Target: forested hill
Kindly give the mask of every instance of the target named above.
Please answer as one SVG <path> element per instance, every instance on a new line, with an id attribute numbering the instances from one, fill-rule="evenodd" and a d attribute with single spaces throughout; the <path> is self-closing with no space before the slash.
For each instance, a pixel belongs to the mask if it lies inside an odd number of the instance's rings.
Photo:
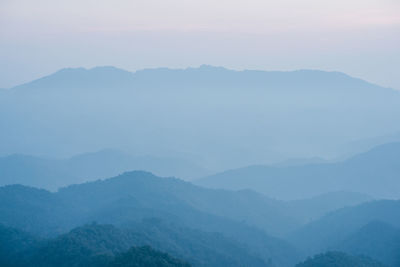
<path id="1" fill-rule="evenodd" d="M 70 256 L 83 250 L 89 249 L 91 255 L 112 253 L 112 257 L 133 247 L 149 246 L 195 266 L 268 266 L 291 267 L 307 257 L 333 248 L 350 254 L 367 253 L 375 259 L 394 267 L 397 261 L 397 229 L 400 225 L 400 211 L 399 200 L 372 200 L 362 195 L 339 192 L 300 201 L 286 202 L 271 199 L 261 194 L 248 190 L 238 192 L 203 188 L 175 178 L 161 178 L 146 172 L 134 171 L 113 178 L 69 186 L 54 193 L 44 190 L 18 185 L 0 187 L 0 223 L 19 230 L 5 231 L 3 237 L 18 236 L 2 244 L 18 244 L 21 239 L 25 248 L 40 245 L 41 252 L 37 255 L 59 255 L 63 262 L 73 261 Z M 39 262 L 45 259 L 26 254 Z M 83 259 L 86 263 L 98 258 Z M 17 246 L 2 246 L 8 250 Z M 381 248 L 374 244 L 385 244 Z M 337 198 L 347 201 L 338 202 Z"/>
<path id="2" fill-rule="evenodd" d="M 346 254 L 342 252 L 328 252 L 323 254 L 319 254 L 311 258 L 307 259 L 307 260 L 296 265 L 296 267 L 387 267 L 387 266 L 379 262 L 369 258 L 365 256 L 354 256 Z"/>
<path id="3" fill-rule="evenodd" d="M 165 253 L 155 250 L 148 246 L 134 246 L 128 247 L 127 239 L 120 236 L 115 239 L 116 230 L 107 226 L 97 226 L 95 225 L 87 226 L 81 229 L 76 229 L 67 234 L 54 239 L 37 239 L 22 231 L 0 225 L 0 266 L 9 267 L 23 267 L 33 266 L 50 267 L 63 266 L 68 267 L 72 266 L 81 267 L 138 267 L 142 266 L 165 267 L 189 267 L 190 265 L 185 262 L 172 257 Z"/>
<path id="4" fill-rule="evenodd" d="M 95 221 L 99 223 L 121 226 L 134 222 L 140 222 L 144 219 L 156 217 L 166 222 L 202 232 L 195 237 L 195 231 L 188 234 L 196 244 L 202 240 L 209 240 L 201 246 L 209 247 L 211 243 L 220 244 L 220 251 L 227 258 L 233 258 L 237 255 L 243 255 L 242 260 L 248 255 L 257 255 L 251 257 L 260 258 L 266 262 L 272 261 L 281 266 L 289 266 L 295 263 L 299 256 L 294 248 L 286 242 L 270 235 L 284 232 L 297 227 L 296 220 L 284 214 L 275 206 L 275 202 L 255 193 L 242 193 L 219 190 L 211 190 L 195 186 L 187 182 L 173 178 L 161 178 L 145 172 L 130 172 L 114 178 L 66 187 L 55 193 L 19 185 L 0 187 L 0 222 L 4 224 L 46 237 L 59 235 L 79 226 Z M 206 232 L 217 232 L 221 234 L 219 238 L 207 235 Z M 176 245 L 182 249 L 186 246 Z M 217 239 L 226 240 L 221 243 Z M 174 232 L 169 228 L 168 233 Z"/>

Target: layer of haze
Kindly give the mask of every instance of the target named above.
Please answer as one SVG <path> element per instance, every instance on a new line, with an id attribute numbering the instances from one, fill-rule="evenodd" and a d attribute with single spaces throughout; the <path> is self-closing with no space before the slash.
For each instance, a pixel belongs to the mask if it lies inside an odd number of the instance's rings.
<path id="1" fill-rule="evenodd" d="M 236 69 L 284 70 L 305 69 L 337 70 L 385 86 L 400 89 L 400 76 L 397 71 L 400 60 L 400 2 L 395 0 L 340 0 L 336 1 L 298 0 L 267 1 L 263 0 L 221 0 L 217 1 L 171 0 L 79 0 L 61 1 L 1 0 L 0 7 L 0 88 L 8 88 L 53 72 L 65 67 L 112 65 L 131 70 L 153 67 L 184 67 L 205 64 L 220 65 Z"/>

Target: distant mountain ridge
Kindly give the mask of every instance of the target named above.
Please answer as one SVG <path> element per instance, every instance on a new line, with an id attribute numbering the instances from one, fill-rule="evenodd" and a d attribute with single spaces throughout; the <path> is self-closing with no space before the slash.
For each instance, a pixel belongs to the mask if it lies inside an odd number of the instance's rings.
<path id="1" fill-rule="evenodd" d="M 242 78 L 248 79 L 249 81 L 254 79 L 258 82 L 263 82 L 268 81 L 272 84 L 292 84 L 300 82 L 314 83 L 324 83 L 328 81 L 335 82 L 347 81 L 352 83 L 352 85 L 369 85 L 372 87 L 378 86 L 358 78 L 352 77 L 344 73 L 336 71 L 327 71 L 308 69 L 304 69 L 289 71 L 238 70 L 233 70 L 222 67 L 218 67 L 210 65 L 202 65 L 199 67 L 191 67 L 183 69 L 159 68 L 155 68 L 143 69 L 132 72 L 111 66 L 103 66 L 91 68 L 63 68 L 51 74 L 30 82 L 12 87 L 11 90 L 31 86 L 36 87 L 54 85 L 53 82 L 60 83 L 60 82 L 74 81 L 79 77 L 83 83 L 96 80 L 100 77 L 102 82 L 108 81 L 121 82 L 135 82 L 151 80 L 155 73 L 169 82 L 173 81 L 178 82 L 200 82 L 192 78 L 202 78 L 207 77 L 208 79 L 202 82 L 212 82 L 223 81 L 228 82 L 233 85 L 238 85 L 236 82 Z M 237 80 L 229 81 L 225 80 L 225 77 L 235 73 Z M 182 80 L 187 74 L 188 78 Z M 330 82 L 329 86 L 334 85 Z"/>
<path id="2" fill-rule="evenodd" d="M 213 188 L 221 188 L 233 190 L 237 190 L 249 188 L 280 199 L 292 199 L 310 197 L 315 195 L 337 191 L 357 192 L 366 194 L 376 198 L 400 198 L 400 181 L 397 176 L 400 172 L 400 143 L 389 143 L 374 148 L 366 152 L 352 157 L 346 160 L 339 162 L 277 167 L 275 166 L 250 166 L 238 169 L 230 170 L 214 175 L 196 180 L 196 184 Z"/>
<path id="3" fill-rule="evenodd" d="M 192 179 L 211 172 L 195 164 L 188 160 L 171 157 L 135 156 L 118 150 L 108 149 L 95 152 L 77 155 L 69 158 L 61 159 L 48 158 L 25 155 L 12 155 L 4 157 L 0 157 L 0 185 L 15 184 L 20 184 L 48 189 L 54 191 L 61 187 L 77 183 L 115 176 L 128 171 L 139 170 L 147 170 L 161 176 L 173 176 L 185 179 Z"/>
<path id="4" fill-rule="evenodd" d="M 338 72 L 307 70 L 285 72 L 248 70 L 238 71 L 204 65 L 198 68 L 172 69 L 165 68 L 141 70 L 133 73 L 111 67 L 64 69 L 46 77 L 0 92 L 0 124 L 8 126 L 0 134 L 0 149 L 3 154 L 14 154 L 69 155 L 99 150 L 105 147 L 112 147 L 134 151 L 138 148 L 142 151 L 155 151 L 157 155 L 170 150 L 198 155 L 198 165 L 219 170 L 253 164 L 277 163 L 290 158 L 336 157 L 349 152 L 346 146 L 351 141 L 385 135 L 400 131 L 400 127 L 392 123 L 400 114 L 400 92 L 372 84 Z"/>

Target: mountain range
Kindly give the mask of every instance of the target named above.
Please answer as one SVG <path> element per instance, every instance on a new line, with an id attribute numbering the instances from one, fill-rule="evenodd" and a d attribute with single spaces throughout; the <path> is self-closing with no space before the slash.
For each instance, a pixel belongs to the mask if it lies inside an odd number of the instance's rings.
<path id="1" fill-rule="evenodd" d="M 121 151 L 109 149 L 105 149 L 97 152 L 81 154 L 68 158 L 53 158 L 23 155 L 13 155 L 0 157 L 0 185 L 19 184 L 37 187 L 55 191 L 59 188 L 67 185 L 100 179 L 115 176 L 124 172 L 134 170 L 146 170 L 160 176 L 173 176 L 185 179 L 192 179 L 212 173 L 211 172 L 185 159 L 169 157 L 135 156 Z"/>
<path id="2" fill-rule="evenodd" d="M 196 180 L 196 184 L 213 188 L 221 188 L 234 190 L 251 189 L 261 192 L 269 196 L 281 199 L 300 199 L 334 191 L 339 191 L 356 192 L 366 194 L 376 198 L 390 198 L 395 199 L 400 198 L 400 181 L 397 176 L 400 172 L 400 143 L 388 143 L 374 148 L 366 152 L 354 156 L 346 160 L 337 162 L 329 163 L 309 164 L 294 166 L 250 166 L 242 168 L 230 170 L 210 176 Z"/>
<path id="3" fill-rule="evenodd" d="M 400 125 L 393 123 L 400 115 L 400 92 L 384 88 L 338 72 L 328 72 L 312 70 L 304 70 L 287 72 L 246 70 L 236 71 L 220 67 L 202 66 L 198 68 L 178 69 L 147 69 L 133 73 L 112 67 L 64 69 L 43 78 L 0 92 L 0 125 L 4 125 L 0 134 L 0 150 L 3 155 L 22 154 L 66 157 L 110 147 L 141 155 L 146 154 L 158 157 L 176 157 L 188 159 L 200 166 L 213 170 L 222 170 L 246 165 L 272 163 L 291 158 L 310 158 L 314 157 L 333 158 L 357 152 L 357 145 L 351 149 L 348 143 L 400 132 Z"/>
<path id="4" fill-rule="evenodd" d="M 249 198 L 243 197 L 236 193 L 227 191 L 204 189 L 174 178 L 159 178 L 149 173 L 136 171 L 124 174 L 114 178 L 70 186 L 62 189 L 55 193 L 19 185 L 0 187 L 0 223 L 44 237 L 53 237 L 67 232 L 74 228 L 94 221 L 103 224 L 112 224 L 118 227 L 127 227 L 133 223 L 140 222 L 149 218 L 157 218 L 167 223 L 171 223 L 204 232 L 217 232 L 230 239 L 233 247 L 245 247 L 246 254 L 257 255 L 267 262 L 271 259 L 281 266 L 290 266 L 299 257 L 295 250 L 286 242 L 270 235 L 267 231 L 259 229 L 256 225 L 264 225 L 264 229 L 269 225 L 269 233 L 280 233 L 295 228 L 296 224 L 293 219 L 280 214 L 279 210 L 272 206 L 268 207 Z M 204 238 L 208 235 L 204 233 L 198 236 Z M 238 210 L 239 206 L 246 207 Z M 214 243 L 217 241 L 208 241 Z"/>
<path id="5" fill-rule="evenodd" d="M 177 69 L 158 68 L 130 72 L 112 67 L 69 68 L 21 85 L 0 91 L 0 265 L 16 267 L 29 266 L 123 267 L 142 266 L 265 266 L 271 267 L 312 266 L 400 267 L 400 124 L 396 123 L 400 115 L 400 92 L 369 83 L 342 73 L 312 70 L 282 71 L 233 70 L 204 65 L 197 68 Z"/>
<path id="6" fill-rule="evenodd" d="M 0 222 L 5 228 L 0 228 L 0 238 L 9 238 L 16 235 L 12 242 L 18 251 L 1 253 L 14 247 L 0 247 L 0 255 L 17 255 L 19 250 L 31 251 L 25 256 L 43 263 L 48 258 L 54 262 L 61 261 L 67 263 L 81 258 L 83 262 L 95 260 L 91 255 L 99 255 L 110 260 L 133 247 L 149 246 L 195 266 L 243 265 L 248 266 L 292 266 L 311 255 L 334 249 L 354 255 L 364 253 L 390 266 L 397 266 L 398 248 L 397 229 L 400 225 L 400 212 L 399 200 L 373 200 L 362 195 L 339 192 L 299 201 L 278 201 L 249 190 L 233 191 L 202 188 L 175 178 L 161 178 L 146 172 L 137 171 L 126 173 L 116 177 L 64 187 L 55 192 L 19 185 L 0 186 Z M 42 257 L 37 260 L 35 254 L 37 250 Z M 84 256 L 78 251 L 89 251 Z M 26 240 L 22 244 L 17 240 Z"/>

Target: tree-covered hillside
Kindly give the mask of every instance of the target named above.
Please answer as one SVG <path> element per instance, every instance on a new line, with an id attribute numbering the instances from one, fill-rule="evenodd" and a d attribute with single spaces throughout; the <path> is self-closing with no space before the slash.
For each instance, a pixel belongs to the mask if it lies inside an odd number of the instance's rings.
<path id="1" fill-rule="evenodd" d="M 307 259 L 307 260 L 296 265 L 296 267 L 386 267 L 381 263 L 371 259 L 367 257 L 359 256 L 353 256 L 346 254 L 342 252 L 328 252 L 323 254 L 319 254 L 311 258 Z"/>
<path id="2" fill-rule="evenodd" d="M 388 223 L 377 221 L 373 221 L 362 227 L 362 228 L 350 235 L 343 241 L 336 245 L 336 248 L 355 255 L 367 255 L 372 258 L 376 259 L 389 266 L 400 266 L 400 230 L 399 226 L 395 227 Z"/>
<path id="3" fill-rule="evenodd" d="M 400 211 L 399 200 L 375 200 L 356 205 L 359 201 L 370 200 L 363 195 L 337 193 L 295 202 L 281 202 L 249 190 L 237 192 L 202 188 L 175 178 L 160 178 L 149 173 L 135 171 L 113 178 L 69 186 L 54 193 L 39 189 L 17 185 L 0 187 L 0 224 L 22 230 L 45 240 L 26 236 L 24 232 L 11 232 L 39 245 L 36 251 L 41 251 L 29 258 L 38 262 L 54 259 L 50 264 L 72 264 L 75 256 L 88 264 L 96 259 L 90 255 L 100 255 L 104 257 L 125 251 L 134 246 L 149 246 L 196 266 L 268 266 L 291 267 L 303 258 L 332 249 L 343 251 L 352 254 L 364 253 L 390 266 L 395 267 L 398 261 L 397 252 L 397 231 L 390 227 L 400 227 Z M 324 211 L 345 205 L 346 202 L 353 205 L 323 215 Z M 317 213 L 323 217 L 309 221 L 304 219 Z M 16 255 L 22 250 L 11 250 L 9 255 Z M 335 199 L 347 198 L 339 204 Z M 270 233 L 281 234 L 279 239 Z M 378 220 L 384 224 L 374 224 Z M 303 216 L 303 220 L 295 221 Z"/>
<path id="4" fill-rule="evenodd" d="M 117 234 L 118 230 L 111 226 L 105 226 L 91 225 L 74 230 L 69 233 L 54 239 L 43 239 L 39 240 L 34 238 L 30 235 L 16 229 L 3 226 L 0 226 L 0 266 L 9 267 L 26 267 L 30 266 L 51 267 L 72 267 L 126 267 L 145 266 L 186 267 L 191 266 L 185 262 L 172 257 L 165 253 L 155 250 L 148 246 L 135 246 L 129 245 L 128 239 L 122 235 Z"/>
<path id="5" fill-rule="evenodd" d="M 147 246 L 145 247 L 132 247 L 127 251 L 116 255 L 114 259 L 106 267 L 144 267 L 142 266 L 151 267 L 189 267 L 190 265 L 177 259 L 171 257 L 167 254 L 156 251 Z"/>
<path id="6" fill-rule="evenodd" d="M 254 197 L 247 197 L 248 193 L 238 193 L 220 190 L 213 190 L 201 188 L 177 179 L 157 177 L 145 172 L 132 172 L 110 179 L 67 187 L 56 193 L 15 185 L 0 188 L 0 222 L 26 231 L 46 237 L 53 237 L 66 232 L 76 227 L 95 221 L 104 224 L 112 224 L 118 227 L 140 221 L 147 218 L 158 218 L 165 222 L 183 226 L 200 232 L 194 231 L 187 235 L 184 240 L 199 244 L 201 240 L 205 242 L 202 246 L 217 253 L 240 261 L 250 259 L 249 255 L 253 255 L 265 262 L 272 262 L 280 266 L 291 266 L 299 259 L 299 255 L 294 247 L 282 240 L 268 235 L 267 230 L 275 233 L 279 229 L 290 229 L 293 220 L 280 214 L 279 210 L 267 200 L 255 194 Z M 174 228 L 167 228 L 165 236 L 160 236 L 166 240 L 173 237 Z M 145 243 L 159 249 L 169 252 L 165 247 L 160 247 L 153 243 Z M 220 237 L 206 234 L 206 232 L 215 232 L 220 233 Z M 214 249 L 206 244 L 215 244 Z M 182 236 L 182 232 L 178 231 L 177 235 Z M 180 245 L 181 249 L 186 246 Z M 207 260 L 211 261 L 213 256 Z"/>

